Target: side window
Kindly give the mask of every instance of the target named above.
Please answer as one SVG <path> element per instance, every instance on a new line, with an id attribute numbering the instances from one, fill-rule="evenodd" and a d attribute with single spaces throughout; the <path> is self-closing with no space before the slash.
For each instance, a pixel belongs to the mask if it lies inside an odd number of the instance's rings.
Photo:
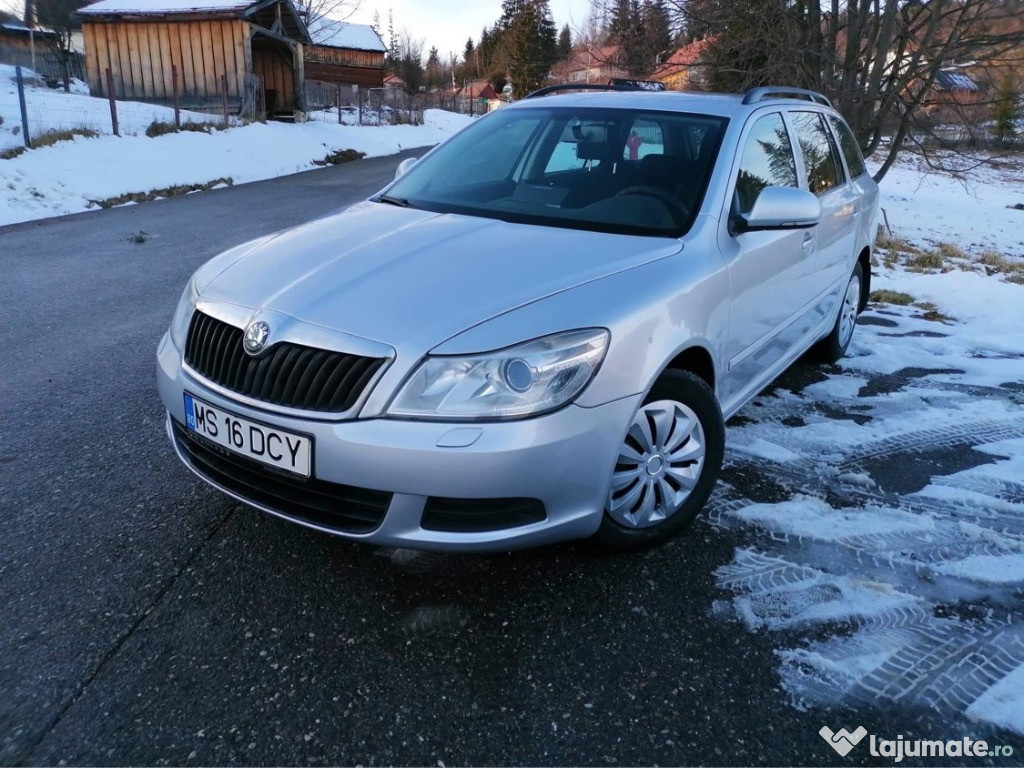
<path id="1" fill-rule="evenodd" d="M 794 112 L 789 114 L 793 122 L 797 140 L 804 160 L 807 184 L 810 191 L 819 196 L 838 186 L 842 180 L 842 174 L 830 136 L 820 114 L 813 112 Z"/>
<path id="2" fill-rule="evenodd" d="M 745 214 L 750 212 L 757 197 L 763 189 L 769 186 L 797 187 L 798 183 L 794 158 L 787 130 L 780 113 L 774 113 L 757 119 L 748 135 L 742 153 L 736 189 L 736 201 L 739 213 Z"/>
<path id="3" fill-rule="evenodd" d="M 866 173 L 866 168 L 859 144 L 850 128 L 841 120 L 830 116 L 829 121 L 838 140 L 842 153 L 845 158 L 851 177 L 855 179 Z"/>
<path id="4" fill-rule="evenodd" d="M 649 154 L 665 154 L 664 139 L 661 127 L 658 123 L 639 119 L 633 123 L 623 151 L 623 160 L 637 160 Z"/>

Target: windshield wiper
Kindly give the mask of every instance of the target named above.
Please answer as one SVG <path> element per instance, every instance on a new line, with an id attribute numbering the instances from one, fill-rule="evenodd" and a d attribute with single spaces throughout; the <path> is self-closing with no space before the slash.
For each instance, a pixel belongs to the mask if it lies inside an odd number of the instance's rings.
<path id="1" fill-rule="evenodd" d="M 393 205 L 404 208 L 414 207 L 410 202 L 410 201 L 404 198 L 387 195 L 383 195 L 378 198 L 378 202 Z"/>

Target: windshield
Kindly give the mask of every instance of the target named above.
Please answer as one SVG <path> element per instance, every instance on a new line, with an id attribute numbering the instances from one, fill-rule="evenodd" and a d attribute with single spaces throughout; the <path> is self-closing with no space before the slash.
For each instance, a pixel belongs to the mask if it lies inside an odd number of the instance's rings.
<path id="1" fill-rule="evenodd" d="M 415 165 L 387 191 L 387 200 L 436 212 L 465 214 L 517 222 L 643 235 L 678 236 L 688 231 L 700 206 L 727 120 L 719 117 L 670 112 L 562 107 L 506 108 L 486 116 Z"/>

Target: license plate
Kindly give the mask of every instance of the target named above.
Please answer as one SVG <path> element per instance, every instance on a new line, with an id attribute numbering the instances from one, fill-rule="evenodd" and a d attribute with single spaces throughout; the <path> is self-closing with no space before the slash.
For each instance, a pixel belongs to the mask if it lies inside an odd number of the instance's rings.
<path id="1" fill-rule="evenodd" d="M 251 421 L 201 401 L 186 392 L 184 396 L 186 424 L 189 430 L 232 452 L 267 465 L 309 478 L 311 472 L 312 442 L 310 438 Z"/>

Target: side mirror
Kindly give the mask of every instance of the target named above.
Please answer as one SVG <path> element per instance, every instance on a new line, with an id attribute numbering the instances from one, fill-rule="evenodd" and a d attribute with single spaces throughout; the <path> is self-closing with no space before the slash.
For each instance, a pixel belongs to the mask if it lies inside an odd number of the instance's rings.
<path id="1" fill-rule="evenodd" d="M 397 179 L 406 173 L 418 160 L 418 158 L 408 158 L 401 161 L 397 167 L 395 175 L 395 179 Z"/>
<path id="2" fill-rule="evenodd" d="M 811 228 L 819 223 L 821 216 L 821 207 L 818 198 L 809 192 L 798 188 L 770 186 L 762 190 L 755 201 L 751 211 L 747 214 L 741 214 L 736 222 L 738 232 L 802 229 Z"/>

